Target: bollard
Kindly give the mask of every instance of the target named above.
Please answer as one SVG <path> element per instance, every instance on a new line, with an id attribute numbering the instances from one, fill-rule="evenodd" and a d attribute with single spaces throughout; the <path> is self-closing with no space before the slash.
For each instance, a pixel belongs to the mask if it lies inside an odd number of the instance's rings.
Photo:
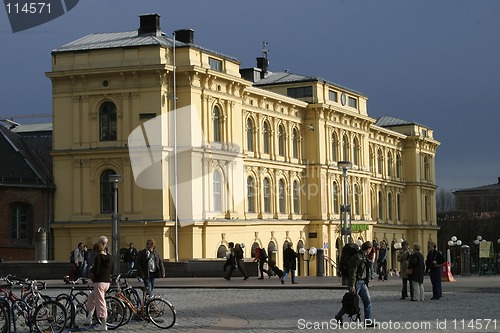
<path id="1" fill-rule="evenodd" d="M 317 251 L 316 257 L 316 261 L 317 269 L 316 276 L 324 276 L 324 266 L 325 262 L 324 257 L 324 249 L 322 248 L 318 248 Z"/>
<path id="2" fill-rule="evenodd" d="M 36 231 L 35 236 L 36 261 L 40 262 L 47 262 L 47 234 L 46 230 L 42 227 L 41 227 Z"/>

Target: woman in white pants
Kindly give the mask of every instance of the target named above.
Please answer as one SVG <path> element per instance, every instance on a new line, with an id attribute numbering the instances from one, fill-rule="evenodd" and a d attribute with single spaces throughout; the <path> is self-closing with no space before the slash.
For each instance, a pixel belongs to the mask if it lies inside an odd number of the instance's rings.
<path id="1" fill-rule="evenodd" d="M 413 251 L 410 257 L 408 268 L 411 272 L 411 276 L 407 270 L 407 275 L 411 278 L 414 294 L 410 301 L 424 301 L 424 287 L 423 283 L 424 277 L 424 269 L 425 265 L 424 263 L 424 259 L 420 251 L 422 247 L 417 243 L 413 244 Z"/>

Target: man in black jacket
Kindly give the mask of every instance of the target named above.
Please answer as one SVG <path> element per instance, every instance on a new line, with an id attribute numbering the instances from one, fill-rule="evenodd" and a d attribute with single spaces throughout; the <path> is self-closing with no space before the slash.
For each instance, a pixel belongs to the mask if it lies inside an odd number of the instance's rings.
<path id="1" fill-rule="evenodd" d="M 165 270 L 163 262 L 159 254 L 155 248 L 155 240 L 149 239 L 146 244 L 146 248 L 138 252 L 136 259 L 136 265 L 138 276 L 143 279 L 146 290 L 147 296 L 152 296 L 156 278 L 161 278 L 165 277 Z"/>
<path id="2" fill-rule="evenodd" d="M 290 271 L 291 276 L 292 284 L 298 284 L 295 280 L 295 273 L 297 261 L 297 253 L 293 250 L 292 245 L 293 247 L 292 243 L 288 243 L 287 247 L 284 251 L 283 255 L 284 261 L 283 266 L 284 264 L 284 273 L 282 277 L 281 278 L 281 283 L 284 284 L 287 276 Z"/>
<path id="3" fill-rule="evenodd" d="M 364 311 L 365 327 L 374 327 L 373 323 L 371 319 L 371 300 L 368 285 L 370 277 L 370 262 L 367 256 L 371 250 L 372 246 L 372 242 L 368 241 L 363 243 L 358 253 L 350 258 L 348 264 L 348 273 L 347 280 L 348 288 L 351 293 L 357 293 L 360 297 L 364 306 Z M 343 316 L 346 312 L 343 306 L 335 317 L 335 318 L 341 325 Z"/>

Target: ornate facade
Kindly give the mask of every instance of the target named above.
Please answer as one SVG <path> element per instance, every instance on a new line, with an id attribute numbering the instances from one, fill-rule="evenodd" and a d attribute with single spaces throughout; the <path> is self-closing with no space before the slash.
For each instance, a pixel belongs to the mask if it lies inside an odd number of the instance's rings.
<path id="1" fill-rule="evenodd" d="M 102 233 L 110 236 L 113 201 L 112 186 L 107 180 L 110 173 L 122 174 L 123 178 L 118 190 L 118 205 L 121 216 L 120 229 L 120 246 L 125 247 L 130 242 L 143 245 L 152 236 L 165 259 L 175 260 L 176 248 L 180 260 L 223 257 L 228 242 L 246 243 L 246 256 L 250 257 L 256 245 L 265 246 L 281 265 L 282 249 L 291 241 L 295 248 L 323 248 L 325 256 L 335 261 L 342 245 L 341 226 L 341 206 L 344 197 L 342 172 L 336 164 L 340 159 L 353 162 L 347 178 L 352 240 L 386 240 L 390 245 L 402 238 L 423 244 L 437 238 L 434 159 L 438 144 L 430 127 L 385 116 L 376 120 L 368 115 L 366 97 L 355 91 L 318 78 L 267 71 L 266 58 L 259 58 L 258 68 L 241 69 L 238 60 L 193 44 L 193 30 L 176 31 L 174 76 L 174 42 L 160 31 L 158 15 L 141 16 L 140 30 L 127 33 L 94 34 L 69 43 L 53 51 L 53 68 L 47 75 L 53 84 L 54 139 L 55 217 L 52 227 L 56 251 L 54 258 L 64 260 L 72 247 L 80 241 L 91 243 Z M 179 142 L 192 143 L 179 158 L 178 171 L 173 181 L 171 164 L 162 163 L 159 170 L 166 179 L 158 189 L 148 189 L 138 186 L 129 154 L 128 137 L 133 130 L 159 116 L 171 114 L 175 109 L 190 108 L 192 115 L 180 112 L 176 130 Z M 179 184 L 179 201 L 176 206 L 171 187 L 176 180 Z M 179 218 L 177 248 L 175 242 L 175 207 Z M 173 146 L 172 135 L 169 131 L 166 146 Z M 332 275 L 332 268 L 326 264 L 326 273 Z"/>

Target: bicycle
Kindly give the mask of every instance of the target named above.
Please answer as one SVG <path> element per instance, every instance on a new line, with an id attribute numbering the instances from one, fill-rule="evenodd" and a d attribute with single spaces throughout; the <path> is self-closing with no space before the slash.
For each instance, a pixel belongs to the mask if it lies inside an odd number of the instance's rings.
<path id="1" fill-rule="evenodd" d="M 34 280 L 27 280 L 17 279 L 9 276 L 2 279 L 7 283 L 6 287 L 2 285 L 0 292 L 6 296 L 2 299 L 8 303 L 9 307 L 9 327 L 12 321 L 12 328 L 17 332 L 27 328 L 30 332 L 34 329 L 38 332 L 62 332 L 66 326 L 67 322 L 67 312 L 63 305 L 54 300 L 47 300 L 40 292 L 38 286 L 45 287 L 45 283 Z M 31 295 L 25 300 L 14 293 L 14 285 L 19 285 L 22 289 L 23 295 Z"/>
<path id="2" fill-rule="evenodd" d="M 65 277 L 65 281 L 69 284 L 71 284 L 71 290 L 67 293 L 62 293 L 56 296 L 55 300 L 63 304 L 70 316 L 71 317 L 69 325 L 70 328 L 77 328 L 76 322 L 82 322 L 86 317 L 88 313 L 86 306 L 87 299 L 89 293 L 92 289 L 90 285 L 86 285 L 86 287 L 77 289 L 76 286 L 83 278 L 79 278 L 73 281 L 68 279 L 70 277 Z"/>
<path id="3" fill-rule="evenodd" d="M 146 288 L 142 287 L 138 288 L 142 291 L 142 301 L 138 305 L 136 300 L 132 300 L 123 292 L 121 283 L 120 282 L 121 276 L 120 274 L 113 278 L 116 280 L 116 290 L 114 297 L 118 298 L 128 309 L 129 313 L 127 314 L 128 318 L 125 318 L 124 323 L 129 323 L 132 313 L 136 318 L 145 322 L 144 326 L 151 321 L 157 328 L 167 329 L 173 326 L 176 321 L 176 311 L 173 305 L 169 301 L 159 297 L 147 297 Z M 127 283 L 124 277 L 126 288 L 132 288 Z M 135 294 L 132 291 L 131 294 Z"/>

